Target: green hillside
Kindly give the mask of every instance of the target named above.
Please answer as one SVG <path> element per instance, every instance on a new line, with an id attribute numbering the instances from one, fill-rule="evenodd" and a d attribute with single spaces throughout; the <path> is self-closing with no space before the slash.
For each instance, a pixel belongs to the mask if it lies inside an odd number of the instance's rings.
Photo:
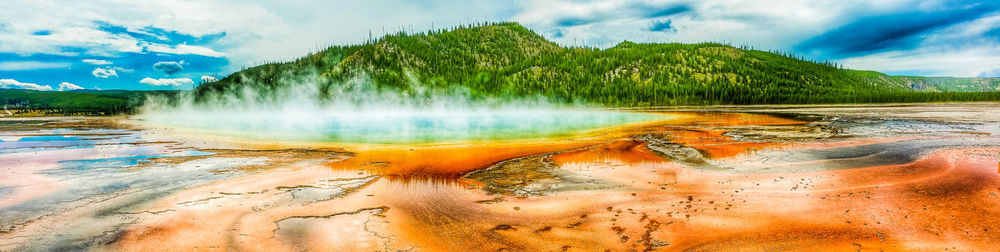
<path id="1" fill-rule="evenodd" d="M 842 69 L 830 63 L 807 61 L 792 55 L 740 48 L 714 43 L 692 44 L 639 44 L 625 41 L 609 49 L 561 47 L 514 22 L 471 27 L 460 27 L 449 31 L 441 30 L 411 35 L 399 33 L 360 45 L 336 46 L 291 62 L 261 65 L 235 73 L 217 82 L 199 86 L 195 91 L 201 98 L 214 93 L 236 92 L 243 87 L 251 87 L 266 93 L 281 88 L 288 77 L 316 72 L 327 85 L 337 85 L 358 76 L 368 78 L 382 88 L 394 88 L 403 91 L 414 88 L 466 88 L 475 96 L 513 97 L 539 95 L 567 102 L 584 102 L 616 106 L 736 104 L 829 103 L 963 101 L 998 100 L 1000 95 L 994 92 L 960 92 L 985 90 L 960 83 L 966 78 L 953 78 L 960 81 L 944 82 L 934 78 L 889 76 L 877 72 Z"/>
<path id="2" fill-rule="evenodd" d="M 66 114 L 102 115 L 133 112 L 144 101 L 147 94 L 170 95 L 176 94 L 176 91 L 142 91 L 108 90 L 103 91 L 87 90 L 81 90 L 61 92 L 57 91 L 41 91 L 14 89 L 0 89 L 0 104 L 7 110 L 50 110 L 51 113 Z"/>

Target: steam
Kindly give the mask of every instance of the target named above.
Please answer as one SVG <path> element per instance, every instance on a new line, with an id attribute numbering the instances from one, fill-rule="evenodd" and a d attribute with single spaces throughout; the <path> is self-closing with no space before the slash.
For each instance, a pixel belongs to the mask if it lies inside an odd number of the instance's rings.
<path id="1" fill-rule="evenodd" d="M 379 86 L 363 77 L 332 85 L 316 73 L 281 78 L 282 85 L 272 89 L 251 88 L 252 84 L 222 92 L 196 97 L 193 92 L 184 93 L 174 99 L 155 97 L 146 102 L 137 118 L 158 125 L 208 131 L 212 133 L 265 140 L 309 141 L 367 143 L 415 143 L 487 140 L 557 136 L 588 129 L 661 118 L 656 115 L 582 109 L 580 105 L 563 105 L 541 97 L 486 97 L 473 95 L 469 90 L 460 88 L 433 88 L 419 83 L 412 78 L 407 86 L 394 88 Z"/>

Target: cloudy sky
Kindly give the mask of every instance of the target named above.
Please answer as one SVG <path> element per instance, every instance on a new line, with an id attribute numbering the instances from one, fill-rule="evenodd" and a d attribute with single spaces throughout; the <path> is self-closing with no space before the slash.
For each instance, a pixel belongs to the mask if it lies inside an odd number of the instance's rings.
<path id="1" fill-rule="evenodd" d="M 874 70 L 900 75 L 1000 77 L 1000 1 L 822 0 L 628 0 L 600 1 L 532 0 L 443 1 L 413 0 L 328 1 L 324 0 L 286 1 L 239 1 L 219 0 L 123 1 L 101 0 L 83 1 L 7 0 L 0 2 L 0 88 L 21 88 L 45 90 L 100 89 L 183 89 L 260 63 L 289 60 L 331 45 L 363 42 L 372 33 L 376 36 L 401 30 L 421 30 L 488 21 L 515 21 L 562 45 L 609 47 L 623 40 L 642 42 L 724 42 L 736 45 L 749 45 L 759 49 L 789 51 L 817 60 L 835 60 L 850 68 Z"/>

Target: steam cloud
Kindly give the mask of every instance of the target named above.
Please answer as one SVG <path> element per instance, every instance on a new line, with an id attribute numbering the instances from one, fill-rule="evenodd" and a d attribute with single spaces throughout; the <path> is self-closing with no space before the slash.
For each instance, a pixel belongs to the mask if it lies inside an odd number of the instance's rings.
<path id="1" fill-rule="evenodd" d="M 408 87 L 398 88 L 379 87 L 363 77 L 331 85 L 316 74 L 282 78 L 279 87 L 262 93 L 253 83 L 224 92 L 195 97 L 193 92 L 184 93 L 175 99 L 152 98 L 144 106 L 138 118 L 149 123 L 207 131 L 211 133 L 270 140 L 349 142 L 364 143 L 407 143 L 471 141 L 552 136 L 570 132 L 639 121 L 663 118 L 659 115 L 614 112 L 603 110 L 592 110 L 551 102 L 543 97 L 520 98 L 480 97 L 471 95 L 469 91 L 460 88 L 442 89 L 429 88 L 412 80 Z"/>

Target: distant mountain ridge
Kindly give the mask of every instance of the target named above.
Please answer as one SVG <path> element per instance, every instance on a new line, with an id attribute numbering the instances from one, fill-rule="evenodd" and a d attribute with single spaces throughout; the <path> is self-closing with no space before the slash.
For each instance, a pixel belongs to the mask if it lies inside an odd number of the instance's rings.
<path id="1" fill-rule="evenodd" d="M 968 78 L 950 77 L 933 77 L 911 76 L 892 76 L 892 78 L 915 90 L 924 91 L 966 92 L 1000 91 L 1000 78 L 990 78 L 972 77 Z"/>

